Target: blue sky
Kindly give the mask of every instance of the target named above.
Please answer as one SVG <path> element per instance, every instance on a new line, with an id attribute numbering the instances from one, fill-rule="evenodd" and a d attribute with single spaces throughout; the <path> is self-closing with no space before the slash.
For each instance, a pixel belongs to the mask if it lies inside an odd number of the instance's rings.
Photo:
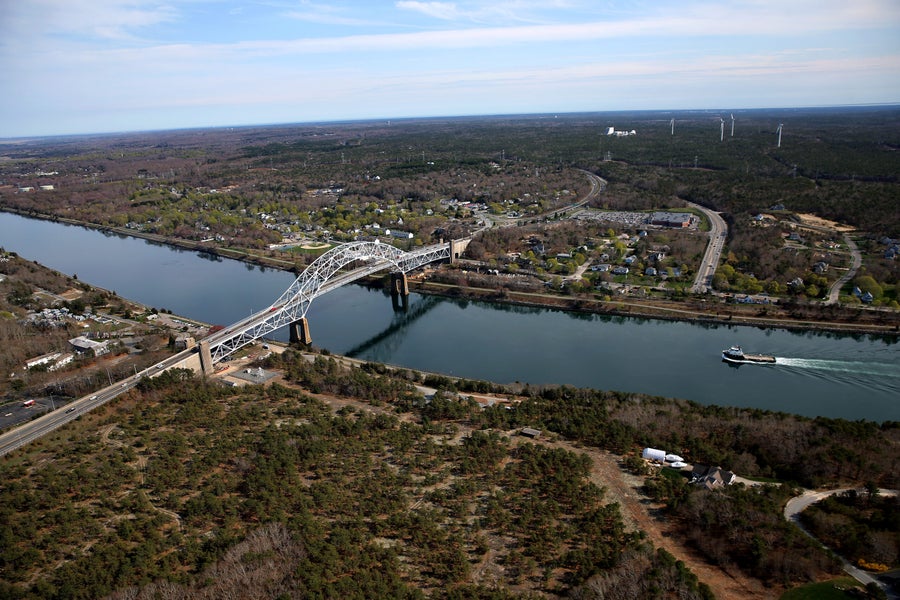
<path id="1" fill-rule="evenodd" d="M 896 0 L 463 0 L 455 1 L 268 0 L 0 0 L 0 137 L 9 137 L 193 127 L 403 117 L 657 109 L 730 109 L 900 102 L 900 3 Z"/>

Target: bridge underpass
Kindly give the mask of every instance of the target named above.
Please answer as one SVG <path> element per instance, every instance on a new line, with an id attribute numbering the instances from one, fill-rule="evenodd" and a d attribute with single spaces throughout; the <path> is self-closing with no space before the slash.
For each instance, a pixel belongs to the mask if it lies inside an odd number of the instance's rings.
<path id="1" fill-rule="evenodd" d="M 270 306 L 206 338 L 199 343 L 199 354 L 201 369 L 204 373 L 213 373 L 215 364 L 241 348 L 287 325 L 291 328 L 291 340 L 308 344 L 311 340 L 306 314 L 313 300 L 339 287 L 388 268 L 392 271 L 391 290 L 395 308 L 406 306 L 409 290 L 405 274 L 430 263 L 443 260 L 456 261 L 464 251 L 470 240 L 464 239 L 420 248 L 407 252 L 380 242 L 353 242 L 336 246 L 318 258 L 305 269 L 285 292 Z"/>

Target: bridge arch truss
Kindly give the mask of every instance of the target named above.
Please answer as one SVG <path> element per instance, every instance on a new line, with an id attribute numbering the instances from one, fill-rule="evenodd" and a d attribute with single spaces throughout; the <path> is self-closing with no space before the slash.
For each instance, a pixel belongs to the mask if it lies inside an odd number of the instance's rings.
<path id="1" fill-rule="evenodd" d="M 207 338 L 213 363 L 218 362 L 240 348 L 304 317 L 314 299 L 341 286 L 387 268 L 404 274 L 429 263 L 444 259 L 451 259 L 451 248 L 454 242 L 430 246 L 406 252 L 388 244 L 367 241 L 342 244 L 333 248 L 308 265 L 285 292 L 269 307 Z M 350 271 L 345 268 L 355 265 Z"/>

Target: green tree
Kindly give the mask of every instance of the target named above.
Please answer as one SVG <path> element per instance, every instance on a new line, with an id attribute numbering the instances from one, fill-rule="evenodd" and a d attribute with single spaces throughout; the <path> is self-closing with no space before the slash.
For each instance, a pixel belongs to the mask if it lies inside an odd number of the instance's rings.
<path id="1" fill-rule="evenodd" d="M 863 293 L 868 292 L 877 300 L 882 298 L 884 292 L 882 286 L 877 283 L 871 275 L 863 275 L 855 279 L 854 283 Z"/>

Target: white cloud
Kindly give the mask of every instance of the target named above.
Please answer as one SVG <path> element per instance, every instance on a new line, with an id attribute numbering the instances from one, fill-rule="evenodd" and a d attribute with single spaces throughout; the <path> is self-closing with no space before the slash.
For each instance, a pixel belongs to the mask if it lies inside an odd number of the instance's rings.
<path id="1" fill-rule="evenodd" d="M 579 8 L 568 0 L 489 0 L 485 1 L 475 0 L 465 1 L 460 4 L 452 2 L 409 0 L 398 0 L 394 5 L 398 9 L 444 21 L 467 21 L 484 25 L 489 24 L 499 25 L 518 22 L 527 23 L 550 23 L 572 18 L 572 9 Z"/>
<path id="2" fill-rule="evenodd" d="M 357 16 L 348 9 L 334 4 L 327 4 L 315 3 L 304 0 L 300 4 L 300 8 L 286 11 L 283 15 L 292 19 L 306 22 L 326 25 L 349 26 L 364 26 L 371 27 L 377 25 L 372 20 Z"/>
<path id="3" fill-rule="evenodd" d="M 154 0 L 28 0 L 7 3 L 0 24 L 2 34 L 19 38 L 24 31 L 31 36 L 59 35 L 120 40 L 134 38 L 137 32 L 159 24 L 176 20 L 179 11 L 169 4 L 162 4 Z"/>
<path id="4" fill-rule="evenodd" d="M 462 16 L 455 3 L 441 2 L 424 2 L 413 0 L 400 0 L 394 5 L 401 10 L 407 10 L 421 13 L 427 16 L 444 20 L 455 20 Z"/>

